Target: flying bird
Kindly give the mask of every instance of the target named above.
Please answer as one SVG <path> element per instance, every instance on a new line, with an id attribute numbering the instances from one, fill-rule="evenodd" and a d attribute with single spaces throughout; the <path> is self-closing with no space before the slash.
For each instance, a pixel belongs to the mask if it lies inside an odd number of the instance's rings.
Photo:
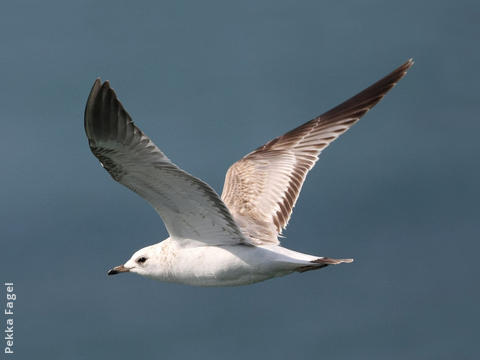
<path id="1" fill-rule="evenodd" d="M 350 263 L 354 259 L 338 259 L 301 253 L 280 246 L 279 238 L 287 225 L 307 174 L 313 167 L 322 151 L 355 123 L 380 100 L 406 73 L 413 63 L 412 58 L 391 73 L 348 100 L 308 122 L 270 141 L 243 157 L 228 169 L 221 198 L 209 185 L 178 167 L 136 126 L 107 81 L 95 80 L 86 104 L 84 123 L 90 149 L 113 179 L 127 187 L 149 202 L 161 217 L 169 234 L 167 239 L 136 251 L 127 262 L 108 271 L 108 275 L 130 272 L 163 281 L 199 286 L 233 286 L 250 284 L 296 272 L 304 272 L 342 263 Z"/>

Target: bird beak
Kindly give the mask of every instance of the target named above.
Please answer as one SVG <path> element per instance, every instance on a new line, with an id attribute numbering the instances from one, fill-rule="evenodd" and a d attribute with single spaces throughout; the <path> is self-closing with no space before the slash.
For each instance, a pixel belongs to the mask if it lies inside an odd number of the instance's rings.
<path id="1" fill-rule="evenodd" d="M 107 272 L 107 275 L 113 275 L 124 272 L 128 272 L 131 270 L 123 265 L 119 265 L 121 266 L 117 266 L 111 269 Z"/>

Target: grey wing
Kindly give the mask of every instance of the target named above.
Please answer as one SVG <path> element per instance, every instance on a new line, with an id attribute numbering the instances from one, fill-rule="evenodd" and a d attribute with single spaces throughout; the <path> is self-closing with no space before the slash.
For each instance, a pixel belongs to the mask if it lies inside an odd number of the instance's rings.
<path id="1" fill-rule="evenodd" d="M 102 83 L 98 78 L 92 87 L 85 110 L 85 129 L 91 151 L 115 180 L 137 193 L 151 204 L 161 217 L 171 237 L 185 244 L 197 243 L 203 245 L 223 245 L 247 242 L 227 208 L 212 188 L 202 181 L 184 171 L 171 162 L 155 144 L 135 125 L 107 81 Z"/>
<path id="2" fill-rule="evenodd" d="M 242 231 L 256 244 L 279 243 L 278 236 L 287 225 L 307 174 L 313 167 L 323 149 L 345 132 L 369 110 L 381 100 L 384 96 L 406 73 L 414 63 L 410 60 L 391 73 L 355 96 L 320 116 L 273 140 L 260 147 L 232 165 L 227 172 L 222 197 Z"/>

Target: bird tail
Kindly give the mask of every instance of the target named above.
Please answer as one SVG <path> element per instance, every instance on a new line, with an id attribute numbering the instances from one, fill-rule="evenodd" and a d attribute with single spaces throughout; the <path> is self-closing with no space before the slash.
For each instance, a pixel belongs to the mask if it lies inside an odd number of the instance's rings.
<path id="1" fill-rule="evenodd" d="M 354 261 L 353 259 L 337 259 L 326 257 L 321 257 L 314 260 L 310 261 L 311 265 L 305 265 L 300 267 L 295 270 L 298 272 L 304 272 L 312 270 L 317 270 L 325 267 L 329 265 L 336 265 L 342 263 L 350 263 Z"/>

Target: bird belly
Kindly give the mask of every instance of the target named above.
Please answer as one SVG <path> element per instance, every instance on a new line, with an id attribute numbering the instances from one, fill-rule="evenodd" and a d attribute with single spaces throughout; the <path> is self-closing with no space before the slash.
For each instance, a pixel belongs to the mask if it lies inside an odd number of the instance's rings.
<path id="1" fill-rule="evenodd" d="M 233 246 L 209 246 L 189 247 L 177 249 L 175 256 L 170 262 L 168 271 L 155 279 L 197 286 L 231 286 L 246 285 L 285 275 L 294 271 L 298 264 L 288 258 L 273 251 L 260 247 L 240 245 Z"/>

